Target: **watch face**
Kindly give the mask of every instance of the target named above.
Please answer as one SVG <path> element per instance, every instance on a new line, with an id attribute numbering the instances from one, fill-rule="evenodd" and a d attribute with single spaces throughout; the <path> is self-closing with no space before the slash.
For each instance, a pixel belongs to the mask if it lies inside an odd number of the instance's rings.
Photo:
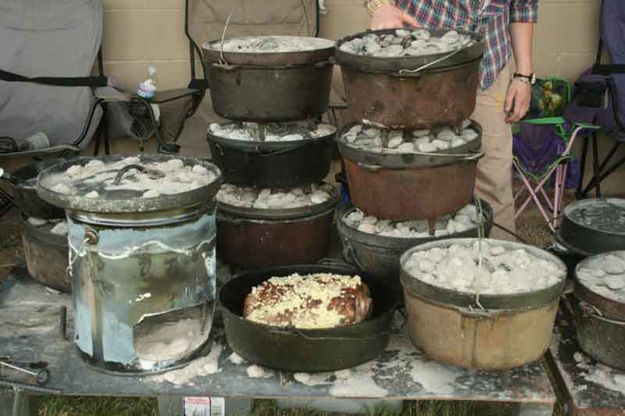
<path id="1" fill-rule="evenodd" d="M 532 73 L 530 82 L 531 82 L 532 85 L 536 83 L 536 74 L 534 73 Z"/>

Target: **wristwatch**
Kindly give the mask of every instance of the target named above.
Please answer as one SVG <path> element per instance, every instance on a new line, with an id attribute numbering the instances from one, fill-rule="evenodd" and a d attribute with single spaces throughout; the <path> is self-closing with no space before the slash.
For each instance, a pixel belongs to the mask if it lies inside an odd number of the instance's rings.
<path id="1" fill-rule="evenodd" d="M 514 79 L 518 79 L 523 82 L 533 85 L 536 83 L 536 77 L 535 73 L 534 73 L 527 75 L 519 73 L 514 73 L 513 76 Z"/>
<path id="2" fill-rule="evenodd" d="M 375 11 L 381 7 L 387 5 L 395 5 L 395 1 L 393 0 L 365 0 L 364 5 L 367 10 L 369 15 L 372 16 Z"/>

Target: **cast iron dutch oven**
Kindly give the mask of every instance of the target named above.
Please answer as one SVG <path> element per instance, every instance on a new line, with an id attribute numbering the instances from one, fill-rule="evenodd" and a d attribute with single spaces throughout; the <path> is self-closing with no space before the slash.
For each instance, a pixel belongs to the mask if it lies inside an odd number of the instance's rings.
<path id="1" fill-rule="evenodd" d="M 278 370 L 308 372 L 332 371 L 352 367 L 376 358 L 386 347 L 389 340 L 396 301 L 389 286 L 381 280 L 359 272 L 347 266 L 333 265 L 297 265 L 245 272 L 235 277 L 223 286 L 220 293 L 220 300 L 222 304 L 227 341 L 233 351 L 250 362 Z M 256 323 L 242 317 L 244 300 L 253 287 L 274 276 L 287 276 L 295 273 L 303 274 L 324 273 L 351 275 L 358 274 L 370 289 L 373 303 L 373 311 L 371 317 L 359 324 L 331 329 L 307 329 L 283 328 Z"/>

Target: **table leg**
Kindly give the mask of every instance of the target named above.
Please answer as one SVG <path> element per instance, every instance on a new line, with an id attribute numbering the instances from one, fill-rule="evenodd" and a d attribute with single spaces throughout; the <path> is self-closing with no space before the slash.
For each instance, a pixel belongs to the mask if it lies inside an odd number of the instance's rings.
<path id="1" fill-rule="evenodd" d="M 519 405 L 517 412 L 517 416 L 553 416 L 553 403 L 524 403 Z"/>
<path id="2" fill-rule="evenodd" d="M 182 416 L 183 412 L 182 403 L 182 396 L 170 395 L 162 395 L 157 397 L 158 405 L 158 412 L 159 416 Z"/>

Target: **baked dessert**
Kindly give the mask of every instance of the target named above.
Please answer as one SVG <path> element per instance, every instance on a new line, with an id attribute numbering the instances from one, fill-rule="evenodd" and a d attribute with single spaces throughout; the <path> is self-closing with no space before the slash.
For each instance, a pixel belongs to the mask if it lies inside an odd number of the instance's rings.
<path id="1" fill-rule="evenodd" d="M 331 328 L 356 324 L 363 321 L 370 315 L 372 308 L 372 302 L 369 289 L 361 280 L 360 276 L 351 276 L 322 273 L 303 275 L 296 274 L 284 277 L 273 277 L 254 287 L 245 299 L 243 313 L 244 317 L 258 323 L 282 327 L 292 327 L 300 329 L 312 329 Z"/>

